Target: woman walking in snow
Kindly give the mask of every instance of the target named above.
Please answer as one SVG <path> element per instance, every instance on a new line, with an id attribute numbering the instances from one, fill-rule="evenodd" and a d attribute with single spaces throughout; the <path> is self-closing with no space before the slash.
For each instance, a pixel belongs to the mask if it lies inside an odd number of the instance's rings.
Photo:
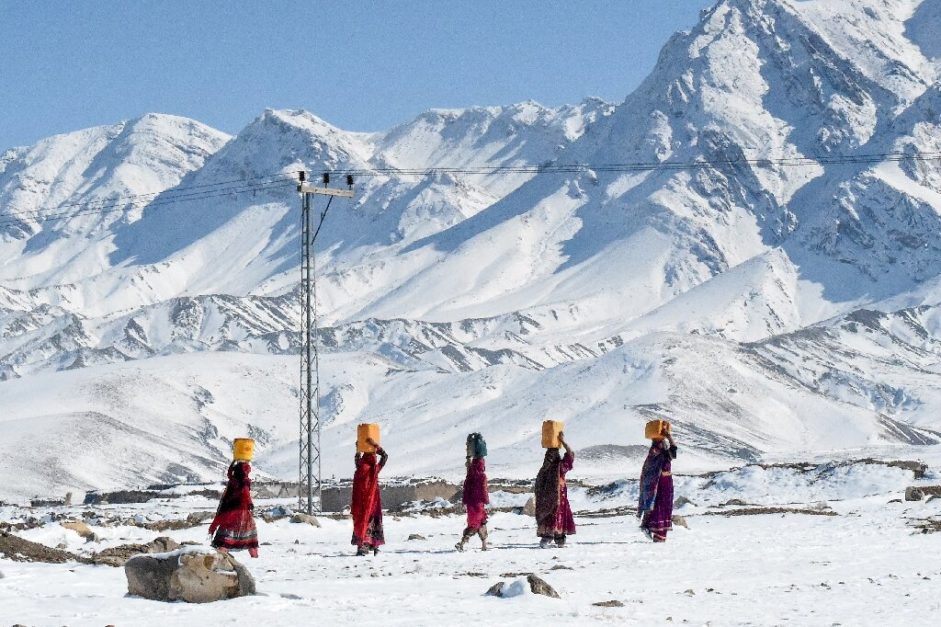
<path id="1" fill-rule="evenodd" d="M 370 549 L 376 555 L 379 547 L 384 543 L 382 520 L 382 508 L 378 476 L 388 458 L 387 453 L 370 437 L 367 442 L 376 449 L 374 453 L 356 453 L 354 460 L 356 465 L 353 481 L 351 508 L 353 523 L 353 532 L 351 544 L 357 545 L 357 556 L 366 555 Z"/>
<path id="2" fill-rule="evenodd" d="M 547 449 L 542 467 L 537 475 L 535 486 L 535 511 L 537 526 L 537 534 L 541 537 L 540 548 L 549 548 L 553 540 L 558 547 L 564 547 L 567 535 L 576 533 L 574 518 L 568 499 L 565 476 L 574 466 L 574 453 L 564 438 L 564 434 L 560 433 L 558 437 L 559 441 L 565 449 L 565 455 L 561 457 L 558 448 Z"/>
<path id="3" fill-rule="evenodd" d="M 209 528 L 209 532 L 213 537 L 210 545 L 223 552 L 246 549 L 251 557 L 258 557 L 258 546 L 257 531 L 253 516 L 254 507 L 250 492 L 251 481 L 250 477 L 251 467 L 248 461 L 234 460 L 227 470 L 227 484 L 220 499 L 216 514 Z"/>
<path id="4" fill-rule="evenodd" d="M 480 433 L 473 433 L 468 435 L 466 445 L 467 454 L 465 464 L 467 468 L 467 472 L 463 487 L 462 502 L 466 508 L 467 522 L 462 538 L 454 547 L 459 551 L 463 551 L 465 545 L 475 533 L 479 536 L 482 544 L 481 549 L 486 551 L 488 547 L 487 542 L 488 535 L 486 506 L 489 502 L 489 498 L 486 471 L 484 458 L 487 453 L 486 444 Z"/>
<path id="5" fill-rule="evenodd" d="M 672 461 L 677 455 L 677 448 L 673 439 L 667 422 L 659 436 L 652 438 L 652 442 L 641 472 L 639 491 L 638 515 L 641 519 L 641 529 L 655 542 L 665 542 L 672 525 L 673 494 Z"/>

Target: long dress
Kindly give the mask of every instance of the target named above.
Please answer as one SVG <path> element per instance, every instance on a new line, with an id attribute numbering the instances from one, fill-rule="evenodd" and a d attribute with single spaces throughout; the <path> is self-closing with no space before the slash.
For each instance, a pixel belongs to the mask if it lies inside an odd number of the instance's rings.
<path id="1" fill-rule="evenodd" d="M 560 539 L 567 535 L 576 534 L 576 529 L 573 514 L 568 500 L 565 476 L 574 466 L 574 453 L 567 451 L 561 459 L 557 449 L 548 449 L 542 467 L 537 475 L 535 488 L 537 535 L 543 538 L 553 538 Z"/>
<path id="2" fill-rule="evenodd" d="M 462 502 L 466 508 L 467 514 L 467 527 L 464 534 L 471 534 L 475 532 L 487 523 L 486 506 L 489 502 L 489 497 L 485 461 L 483 457 L 475 457 L 468 466 L 463 488 Z"/>
<path id="3" fill-rule="evenodd" d="M 216 514 L 209 528 L 209 533 L 213 535 L 211 546 L 228 550 L 258 549 L 257 531 L 253 516 L 254 507 L 250 492 L 251 482 L 250 475 L 251 467 L 248 462 L 238 461 L 230 465 L 227 472 L 228 481 L 220 500 Z"/>
<path id="4" fill-rule="evenodd" d="M 638 515 L 641 519 L 641 528 L 656 542 L 666 541 L 667 534 L 672 528 L 672 514 L 674 490 L 672 472 L 672 460 L 676 458 L 677 450 L 675 445 L 670 446 L 663 440 L 653 441 L 650 448 L 641 473 L 638 508 Z"/>
<path id="5" fill-rule="evenodd" d="M 353 532 L 351 544 L 361 547 L 376 548 L 384 544 L 381 497 L 378 476 L 388 457 L 384 449 L 377 449 L 379 457 L 374 453 L 358 453 L 355 457 L 356 469 L 354 474 L 351 504 L 351 513 L 353 521 Z"/>

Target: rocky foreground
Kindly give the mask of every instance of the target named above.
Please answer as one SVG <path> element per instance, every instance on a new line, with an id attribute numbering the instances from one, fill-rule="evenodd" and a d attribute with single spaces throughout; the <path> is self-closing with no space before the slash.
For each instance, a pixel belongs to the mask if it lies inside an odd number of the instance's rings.
<path id="1" fill-rule="evenodd" d="M 630 481 L 571 488 L 579 531 L 565 549 L 537 550 L 533 520 L 526 512 L 527 493 L 494 492 L 490 552 L 452 550 L 464 522 L 447 501 L 421 502 L 386 515 L 386 545 L 376 557 L 353 557 L 349 522 L 343 514 L 314 517 L 293 516 L 291 500 L 259 499 L 256 508 L 262 546 L 259 559 L 236 555 L 255 581 L 256 594 L 208 604 L 169 604 L 128 595 L 128 580 L 121 565 L 132 554 L 207 550 L 207 520 L 216 503 L 200 493 L 142 503 L 39 508 L 0 506 L 0 605 L 8 622 L 35 625 L 165 624 L 169 620 L 208 624 L 237 620 L 289 625 L 308 620 L 363 624 L 410 625 L 470 620 L 485 614 L 505 625 L 532 624 L 533 617 L 571 623 L 588 622 L 726 624 L 923 624 L 941 608 L 935 592 L 941 569 L 936 559 L 941 543 L 941 489 L 934 469 L 868 460 L 842 465 L 785 464 L 747 467 L 725 473 L 677 477 L 676 525 L 666 545 L 651 545 L 639 531 L 631 508 L 634 495 Z"/>

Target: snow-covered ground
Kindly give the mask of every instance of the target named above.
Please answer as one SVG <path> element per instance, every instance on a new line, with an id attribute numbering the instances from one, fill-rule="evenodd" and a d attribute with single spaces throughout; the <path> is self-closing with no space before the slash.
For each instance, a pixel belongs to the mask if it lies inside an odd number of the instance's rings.
<path id="1" fill-rule="evenodd" d="M 857 463 L 837 472 L 820 467 L 811 481 L 798 481 L 799 471 L 747 469 L 705 484 L 702 478 L 678 477 L 677 494 L 695 502 L 678 509 L 690 528 L 676 528 L 665 545 L 653 545 L 639 531 L 631 515 L 596 516 L 602 510 L 632 502 L 633 491 L 600 495 L 579 487 L 571 492 L 579 530 L 565 549 L 538 550 L 532 517 L 513 513 L 494 513 L 490 520 L 492 551 L 480 552 L 475 538 L 465 554 L 452 549 L 464 524 L 462 516 L 385 515 L 387 544 L 377 557 L 355 557 L 349 543 L 350 521 L 321 518 L 322 528 L 280 520 L 270 523 L 258 520 L 262 550 L 258 560 L 241 557 L 256 577 L 259 595 L 203 605 L 169 604 L 126 596 L 124 569 L 71 563 L 59 565 L 0 561 L 0 617 L 4 622 L 34 625 L 97 625 L 232 624 L 295 625 L 312 621 L 323 624 L 404 625 L 469 624 L 531 625 L 544 620 L 566 624 L 817 625 L 929 625 L 941 606 L 936 590 L 941 576 L 941 534 L 921 534 L 913 524 L 918 520 L 941 517 L 941 499 L 899 503 L 906 486 L 938 483 L 936 470 L 916 482 L 909 471 Z M 101 540 L 89 543 L 51 520 L 41 527 L 17 532 L 22 538 L 85 553 L 120 544 L 148 541 L 159 535 L 206 544 L 206 526 L 159 533 L 132 526 L 92 527 Z M 216 503 L 203 498 L 190 497 L 154 504 L 102 506 L 101 515 L 132 515 L 151 520 L 180 518 L 192 511 L 211 511 Z M 532 571 L 555 587 L 562 599 L 527 594 L 503 599 L 483 595 L 496 581 L 513 581 Z M 724 516 L 715 514 L 743 507 L 721 504 L 732 498 L 819 512 Z M 27 510 L 0 507 L 0 520 L 19 521 Z M 623 607 L 599 607 L 595 603 L 617 600 Z M 526 495 L 497 496 L 505 501 L 525 500 Z M 830 496 L 825 503 L 805 501 Z M 71 508 L 72 516 L 89 508 Z"/>

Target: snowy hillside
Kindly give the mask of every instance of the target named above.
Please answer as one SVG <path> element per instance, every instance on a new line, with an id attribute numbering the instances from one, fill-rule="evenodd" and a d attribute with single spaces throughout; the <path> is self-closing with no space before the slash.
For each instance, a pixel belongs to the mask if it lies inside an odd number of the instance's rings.
<path id="1" fill-rule="evenodd" d="M 941 442 L 941 40 L 941 15 L 931 0 L 723 0 L 705 12 L 696 28 L 670 38 L 649 78 L 619 105 L 588 98 L 578 105 L 549 108 L 533 103 L 427 112 L 385 133 L 350 133 L 303 111 L 266 111 L 233 138 L 183 118 L 159 115 L 60 136 L 0 153 L 0 422 L 17 437 L 0 440 L 3 475 L 28 470 L 6 496 L 216 476 L 232 438 L 250 431 L 259 436 L 261 471 L 290 479 L 296 471 L 296 382 L 298 335 L 299 202 L 291 178 L 296 171 L 358 171 L 355 201 L 333 203 L 317 243 L 327 475 L 347 476 L 352 425 L 363 420 L 381 421 L 396 474 L 459 473 L 464 433 L 485 431 L 499 475 L 528 477 L 539 448 L 534 433 L 544 417 L 563 419 L 590 472 L 605 477 L 636 470 L 628 445 L 641 443 L 641 423 L 655 415 L 673 420 L 695 467 L 713 468 L 756 459 L 889 445 L 918 446 Z M 24 453 L 41 442 L 46 462 L 39 467 Z"/>

